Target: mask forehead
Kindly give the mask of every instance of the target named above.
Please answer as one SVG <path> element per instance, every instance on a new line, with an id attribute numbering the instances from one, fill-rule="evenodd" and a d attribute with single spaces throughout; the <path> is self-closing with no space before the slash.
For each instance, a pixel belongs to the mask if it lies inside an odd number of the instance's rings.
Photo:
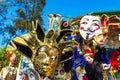
<path id="1" fill-rule="evenodd" d="M 95 21 L 100 23 L 100 18 L 96 16 L 88 15 L 85 16 L 81 19 L 80 24 L 85 21 L 89 22 L 87 23 L 93 23 L 91 22 Z"/>

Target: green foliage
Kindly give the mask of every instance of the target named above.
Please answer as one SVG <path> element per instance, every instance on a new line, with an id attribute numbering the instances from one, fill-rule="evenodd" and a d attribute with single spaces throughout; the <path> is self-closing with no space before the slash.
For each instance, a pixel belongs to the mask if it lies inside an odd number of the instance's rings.
<path id="1" fill-rule="evenodd" d="M 23 10 L 22 9 L 17 9 L 19 10 L 16 10 L 18 16 L 19 14 L 19 17 L 24 18 L 25 18 L 25 14 Z"/>
<path id="2" fill-rule="evenodd" d="M 2 48 L 0 48 L 0 70 L 4 67 L 8 65 L 9 63 L 9 62 L 6 58 L 6 53 L 5 55 L 6 51 L 6 48 L 4 47 Z"/>
<path id="3" fill-rule="evenodd" d="M 15 35 L 16 31 L 16 27 L 14 27 L 10 25 L 10 26 L 5 27 L 4 30 L 6 33 L 7 31 L 10 36 L 11 36 Z"/>
<path id="4" fill-rule="evenodd" d="M 24 20 L 16 19 L 14 20 L 16 27 L 16 29 L 19 30 L 20 29 L 24 31 L 25 29 L 26 31 L 25 23 L 26 25 L 26 21 Z"/>
<path id="5" fill-rule="evenodd" d="M 14 0 L 16 1 L 10 0 L 8 3 L 7 0 L 6 0 L 0 3 L 0 14 L 1 12 L 0 17 L 0 35 L 2 35 L 2 41 L 0 43 L 4 43 L 4 45 L 5 47 L 1 48 L 0 49 L 0 70 L 4 67 L 8 65 L 9 63 L 9 62 L 6 58 L 6 47 L 7 45 L 9 42 L 11 40 L 18 30 L 26 31 L 26 30 L 28 31 L 32 29 L 31 22 L 35 20 L 39 20 L 40 22 L 41 23 L 42 23 L 42 19 L 41 17 L 42 13 L 42 9 L 43 9 L 46 3 L 45 0 Z M 17 55 L 16 59 L 17 61 L 16 65 L 17 64 L 19 63 L 20 55 L 17 51 L 16 55 Z M 13 7 L 17 9 L 15 11 L 17 12 L 14 12 L 14 10 L 10 13 L 8 12 L 12 10 L 7 10 L 12 8 L 9 7 Z M 8 13 L 11 14 L 12 17 L 8 17 L 7 15 Z M 8 20 L 10 21 L 7 21 Z"/>
<path id="6" fill-rule="evenodd" d="M 12 29 L 13 25 L 12 26 L 12 21 L 14 18 L 15 17 L 11 14 L 10 16 L 10 12 L 14 12 L 13 13 L 15 12 L 13 10 L 9 10 L 11 6 L 11 2 L 12 4 L 14 3 L 9 1 L 8 3 L 8 0 L 4 0 L 0 2 L 0 35 L 1 37 L 0 46 L 6 46 L 6 45 L 13 35 L 15 35 L 16 32 L 15 29 Z M 8 15 L 9 13 L 9 17 Z M 10 17 L 11 16 L 13 17 Z"/>
<path id="7" fill-rule="evenodd" d="M 20 61 L 20 56 L 22 55 L 18 52 L 14 53 L 16 54 L 16 66 L 18 66 Z"/>
<path id="8" fill-rule="evenodd" d="M 42 10 L 46 3 L 45 0 L 17 0 L 16 3 L 16 5 L 17 3 L 19 7 L 18 8 L 16 11 L 18 18 L 14 19 L 15 27 L 16 25 L 17 29 L 20 29 L 29 31 L 31 28 L 32 30 L 31 26 L 32 28 L 31 23 L 31 22 L 35 20 L 39 20 L 41 24 L 42 22 L 42 17 L 41 19 Z"/>
<path id="9" fill-rule="evenodd" d="M 13 37 L 20 34 L 17 34 L 18 31 L 21 31 L 21 33 L 19 32 L 21 34 L 28 31 L 31 31 L 32 27 L 32 26 L 31 22 L 35 20 L 39 20 L 40 22 L 41 23 L 42 23 L 42 19 L 41 17 L 42 13 L 42 9 L 43 9 L 46 3 L 45 0 L 14 0 L 16 1 L 11 0 L 7 1 L 9 0 L 4 0 L 0 2 L 0 37 L 2 34 L 2 38 L 0 44 L 0 45 L 5 46 L 7 42 L 8 43 L 11 39 L 15 38 Z"/>

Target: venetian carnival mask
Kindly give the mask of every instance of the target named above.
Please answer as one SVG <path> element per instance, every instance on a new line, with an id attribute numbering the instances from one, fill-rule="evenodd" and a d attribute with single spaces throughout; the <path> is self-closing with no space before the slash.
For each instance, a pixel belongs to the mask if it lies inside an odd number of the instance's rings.
<path id="1" fill-rule="evenodd" d="M 109 29 L 109 21 L 111 21 L 115 16 L 108 17 L 108 16 L 104 14 L 104 15 L 101 16 L 101 23 L 100 28 L 102 32 L 100 32 L 102 33 L 94 37 L 94 40 L 99 44 L 104 44 L 104 43 L 108 37 Z"/>
<path id="2" fill-rule="evenodd" d="M 83 39 L 88 40 L 92 39 L 98 32 L 96 31 L 100 30 L 100 21 L 99 17 L 90 15 L 87 15 L 83 17 L 82 18 L 80 22 L 80 26 L 79 30 L 81 35 L 83 38 Z"/>
<path id="3" fill-rule="evenodd" d="M 68 60 L 71 56 L 69 55 L 73 54 L 74 49 L 73 48 L 75 41 L 70 41 L 64 42 L 62 38 L 68 33 L 72 33 L 72 30 L 61 30 L 59 34 L 55 31 L 51 29 L 51 31 L 50 29 L 46 35 L 45 35 L 42 28 L 39 23 L 35 23 L 37 24 L 35 28 L 34 26 L 34 31 L 32 31 L 29 33 L 28 33 L 21 37 L 17 37 L 16 39 L 9 43 L 9 46 L 10 44 L 12 48 L 13 47 L 15 46 L 17 50 L 21 52 L 24 55 L 30 59 L 31 59 L 34 65 L 35 69 L 40 75 L 40 76 L 52 78 L 53 75 L 55 70 L 57 67 L 60 61 L 62 62 Z M 64 52 L 63 56 L 62 53 L 62 52 Z M 68 51 L 64 51 L 64 49 L 66 50 Z"/>
<path id="4" fill-rule="evenodd" d="M 40 46 L 38 48 L 36 52 L 32 57 L 32 60 L 35 68 L 38 73 L 40 73 L 40 76 L 52 78 L 50 77 L 52 76 L 54 72 L 57 67 L 60 60 L 61 55 L 60 48 L 59 50 L 58 46 L 54 40 L 55 38 L 56 40 L 56 33 L 55 35 L 54 30 L 50 30 L 46 36 L 45 34 L 44 41 L 43 42 L 39 40 L 40 42 L 39 41 Z"/>
<path id="5" fill-rule="evenodd" d="M 59 50 L 56 46 L 48 45 L 44 45 L 40 47 L 33 61 L 34 65 L 36 69 L 40 74 L 41 72 L 43 76 L 45 76 L 49 77 L 53 74 L 55 69 L 57 66 L 59 62 L 60 55 L 61 55 Z"/>

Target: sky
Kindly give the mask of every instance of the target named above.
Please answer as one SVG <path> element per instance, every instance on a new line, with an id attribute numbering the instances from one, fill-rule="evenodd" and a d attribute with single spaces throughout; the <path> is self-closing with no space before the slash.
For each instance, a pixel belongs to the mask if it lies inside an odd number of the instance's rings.
<path id="1" fill-rule="evenodd" d="M 75 18 L 77 17 L 88 13 L 89 14 L 94 12 L 98 12 L 111 11 L 120 11 L 120 0 L 46 0 L 46 5 L 43 10 L 43 16 L 42 14 L 44 24 L 43 22 L 43 25 L 45 27 L 47 27 L 48 17 L 47 15 L 50 14 L 59 14 L 63 16 L 73 17 Z"/>
<path id="2" fill-rule="evenodd" d="M 89 14 L 94 12 L 98 12 L 111 11 L 120 11 L 120 0 L 46 0 L 46 5 L 43 9 L 43 15 L 42 13 L 43 23 L 43 28 L 44 26 L 47 30 L 48 26 L 48 14 L 59 14 L 63 16 L 66 16 L 75 18 L 79 16 L 86 15 L 84 14 Z M 3 43 L 2 40 L 2 35 L 0 35 L 0 47 L 2 43 L 4 44 L 4 41 Z M 12 14 L 10 15 L 14 15 L 14 13 L 9 13 L 11 14 L 7 14 L 9 15 Z M 9 21 L 8 20 L 9 24 L 13 24 Z M 9 10 L 12 11 L 14 10 Z M 12 9 L 14 9 L 13 7 Z"/>

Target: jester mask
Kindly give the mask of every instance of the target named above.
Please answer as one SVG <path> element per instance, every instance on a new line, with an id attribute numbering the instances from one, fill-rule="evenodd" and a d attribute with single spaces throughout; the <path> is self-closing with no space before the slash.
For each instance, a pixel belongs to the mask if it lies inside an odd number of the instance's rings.
<path id="1" fill-rule="evenodd" d="M 97 36 L 99 29 L 100 31 L 100 18 L 95 16 L 89 15 L 85 15 L 87 16 L 83 16 L 80 22 L 80 26 L 79 31 L 81 35 L 83 38 L 83 39 L 88 40 L 92 39 L 96 34 Z"/>
<path id="2" fill-rule="evenodd" d="M 100 32 L 102 33 L 94 37 L 94 40 L 99 44 L 104 44 L 107 38 L 108 38 L 109 28 L 109 23 L 113 18 L 114 20 L 115 16 L 112 16 L 108 17 L 107 15 L 103 14 L 101 17 L 101 21 L 100 28 L 102 32 Z"/>
<path id="3" fill-rule="evenodd" d="M 61 41 L 62 37 L 63 36 L 67 33 L 71 33 L 73 31 L 69 30 L 62 30 L 58 33 L 51 29 L 51 31 L 50 29 L 46 35 L 45 35 L 43 30 L 39 23 L 37 21 L 35 26 L 35 23 L 33 27 L 34 30 L 29 33 L 26 34 L 21 36 L 22 37 L 16 37 L 15 40 L 11 41 L 9 44 L 10 47 L 14 48 L 19 51 L 24 55 L 33 61 L 34 66 L 36 71 L 41 75 L 39 76 L 47 77 L 51 78 L 54 72 L 60 61 L 64 61 L 64 60 L 69 58 L 73 51 L 72 49 L 73 47 L 74 41 L 66 41 L 68 42 Z M 64 55 L 62 55 L 62 53 L 64 49 L 64 48 L 68 50 L 65 52 L 64 50 Z M 67 55 L 66 57 L 66 52 L 67 53 L 70 53 L 68 54 Z M 67 49 L 68 48 L 70 49 Z"/>

